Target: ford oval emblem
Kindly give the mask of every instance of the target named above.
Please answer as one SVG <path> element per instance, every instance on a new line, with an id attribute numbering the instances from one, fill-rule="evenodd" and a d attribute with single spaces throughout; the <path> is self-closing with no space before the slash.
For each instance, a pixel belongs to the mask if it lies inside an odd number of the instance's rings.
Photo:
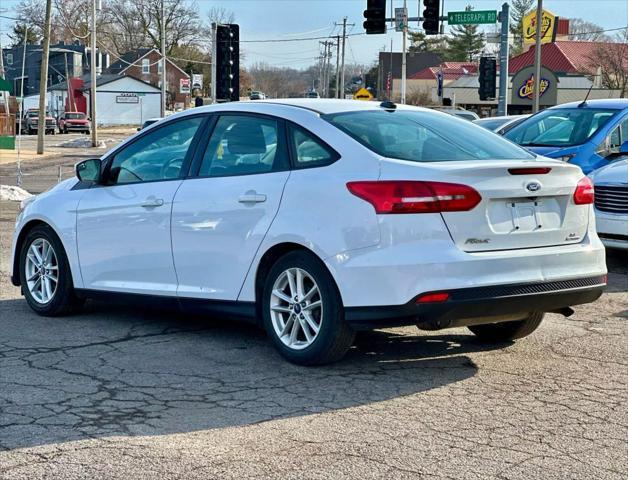
<path id="1" fill-rule="evenodd" d="M 526 185 L 526 189 L 531 192 L 536 192 L 540 190 L 541 188 L 541 184 L 537 182 L 531 182 Z"/>

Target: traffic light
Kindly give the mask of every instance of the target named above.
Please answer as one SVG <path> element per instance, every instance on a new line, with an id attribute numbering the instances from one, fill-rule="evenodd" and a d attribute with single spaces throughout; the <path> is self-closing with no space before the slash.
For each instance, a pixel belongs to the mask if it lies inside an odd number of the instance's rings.
<path id="1" fill-rule="evenodd" d="M 479 69 L 479 87 L 478 91 L 480 100 L 484 101 L 496 98 L 496 80 L 497 66 L 495 57 L 489 57 L 485 56 L 480 58 Z"/>
<path id="2" fill-rule="evenodd" d="M 235 24 L 216 25 L 216 102 L 239 101 L 239 25 Z"/>
<path id="3" fill-rule="evenodd" d="M 386 0 L 367 0 L 367 9 L 362 13 L 366 19 L 363 23 L 363 26 L 367 34 L 381 34 L 386 33 L 386 23 L 385 18 L 386 4 Z"/>
<path id="4" fill-rule="evenodd" d="M 440 10 L 440 0 L 423 0 L 424 9 L 423 12 L 423 21 L 422 25 L 426 35 L 434 35 L 439 34 Z"/>

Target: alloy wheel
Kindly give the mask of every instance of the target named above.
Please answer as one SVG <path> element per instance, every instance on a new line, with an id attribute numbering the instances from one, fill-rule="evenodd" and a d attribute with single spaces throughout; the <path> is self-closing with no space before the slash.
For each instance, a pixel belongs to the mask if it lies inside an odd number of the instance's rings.
<path id="1" fill-rule="evenodd" d="M 295 350 L 301 350 L 311 345 L 316 339 L 319 333 L 323 319 L 323 300 L 318 285 L 312 276 L 306 271 L 300 268 L 290 268 L 280 274 L 273 285 L 270 304 L 270 313 L 274 330 L 278 338 L 288 347 Z"/>
<path id="2" fill-rule="evenodd" d="M 26 254 L 25 267 L 25 275 L 28 289 L 33 299 L 38 303 L 43 305 L 49 303 L 55 295 L 58 286 L 59 266 L 57 257 L 53 247 L 45 238 L 37 238 L 31 244 Z"/>

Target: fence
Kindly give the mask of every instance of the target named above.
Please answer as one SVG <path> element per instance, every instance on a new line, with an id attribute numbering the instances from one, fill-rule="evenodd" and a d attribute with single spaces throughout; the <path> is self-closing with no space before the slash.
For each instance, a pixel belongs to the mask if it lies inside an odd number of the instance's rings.
<path id="1" fill-rule="evenodd" d="M 11 114 L 7 116 L 6 114 L 0 114 L 0 136 L 11 136 L 15 135 L 15 115 Z"/>
<path id="2" fill-rule="evenodd" d="M 30 193 L 37 194 L 42 192 L 50 188 L 61 181 L 74 176 L 74 163 L 77 159 L 59 164 L 60 159 L 56 159 L 57 163 L 42 164 L 34 164 L 30 162 L 21 163 L 21 184 L 18 180 L 18 171 L 15 163 L 0 165 L 0 184 L 7 185 L 19 185 Z"/>

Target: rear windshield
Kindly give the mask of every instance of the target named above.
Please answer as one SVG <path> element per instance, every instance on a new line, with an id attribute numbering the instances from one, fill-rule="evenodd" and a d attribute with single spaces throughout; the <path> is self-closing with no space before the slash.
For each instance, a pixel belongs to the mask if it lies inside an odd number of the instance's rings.
<path id="1" fill-rule="evenodd" d="M 590 138 L 620 110 L 613 109 L 573 108 L 555 108 L 542 111 L 513 128 L 504 137 L 522 146 L 545 146 L 566 147 L 579 145 L 585 142 Z"/>
<path id="2" fill-rule="evenodd" d="M 323 118 L 377 154 L 391 158 L 421 162 L 479 160 L 528 159 L 535 158 L 532 154 L 493 133 L 470 122 L 437 112 L 400 110 L 394 112 L 371 110 L 323 115 Z"/>

